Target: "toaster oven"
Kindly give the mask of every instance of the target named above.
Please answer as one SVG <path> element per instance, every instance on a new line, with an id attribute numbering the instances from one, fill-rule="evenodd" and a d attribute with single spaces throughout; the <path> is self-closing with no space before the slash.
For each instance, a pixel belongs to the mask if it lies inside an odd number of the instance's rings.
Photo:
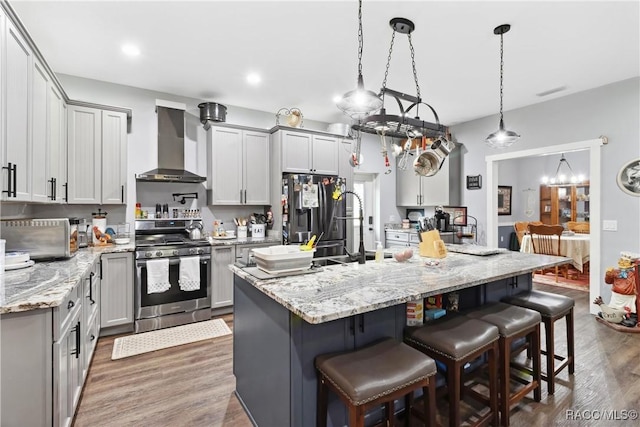
<path id="1" fill-rule="evenodd" d="M 31 259 L 71 258 L 77 251 L 76 236 L 72 236 L 69 218 L 55 218 L 53 219 L 7 219 L 0 221 L 0 234 L 6 241 L 6 252 L 15 251 L 28 252 Z"/>

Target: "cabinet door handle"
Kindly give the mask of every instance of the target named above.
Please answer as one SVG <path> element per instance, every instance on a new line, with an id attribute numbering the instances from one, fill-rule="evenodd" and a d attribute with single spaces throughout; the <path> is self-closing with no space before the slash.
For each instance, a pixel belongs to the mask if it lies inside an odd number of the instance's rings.
<path id="1" fill-rule="evenodd" d="M 12 163 L 9 162 L 7 167 L 3 166 L 2 169 L 6 169 L 8 171 L 7 174 L 7 190 L 3 190 L 2 193 L 7 193 L 8 197 L 11 197 L 12 179 Z"/>
<path id="2" fill-rule="evenodd" d="M 361 333 L 363 333 L 365 332 L 364 323 L 364 317 L 365 316 L 361 315 L 358 317 L 360 318 L 359 323 L 359 329 Z"/>
<path id="3" fill-rule="evenodd" d="M 69 310 L 75 306 L 75 305 L 74 301 L 69 301 L 67 307 L 68 311 Z"/>
<path id="4" fill-rule="evenodd" d="M 349 325 L 350 333 L 351 335 L 355 335 L 355 316 L 352 316 L 350 320 L 350 327 Z"/>
<path id="5" fill-rule="evenodd" d="M 94 339 L 96 338 L 94 334 L 91 334 L 90 339 L 90 341 L 96 340 Z"/>
<path id="6" fill-rule="evenodd" d="M 53 200 L 55 201 L 57 198 L 57 178 L 54 177 L 53 179 L 54 183 L 53 188 Z"/>
<path id="7" fill-rule="evenodd" d="M 13 192 L 13 197 L 17 197 L 17 166 L 15 163 L 13 166 L 13 189 L 12 194 Z"/>
<path id="8" fill-rule="evenodd" d="M 68 183 L 64 183 L 66 184 L 63 184 L 63 186 L 65 189 L 65 194 L 64 201 L 67 202 L 68 202 Z"/>
<path id="9" fill-rule="evenodd" d="M 124 199 L 124 185 L 121 185 L 121 201 L 123 204 L 125 200 Z"/>
<path id="10" fill-rule="evenodd" d="M 93 299 L 92 293 L 93 287 L 93 277 L 95 276 L 95 272 L 91 272 L 88 279 L 89 281 L 89 294 L 88 298 L 90 301 L 91 305 L 95 304 L 95 302 Z"/>
<path id="11" fill-rule="evenodd" d="M 243 190 L 241 189 L 239 190 L 240 196 L 239 194 L 240 198 L 240 202 L 242 205 L 243 201 Z"/>
<path id="12" fill-rule="evenodd" d="M 17 176 L 17 165 L 10 162 L 8 162 L 8 166 L 6 167 L 3 166 L 2 169 L 7 169 L 7 190 L 3 190 L 2 193 L 7 193 L 7 197 L 17 197 L 17 182 L 16 184 Z"/>
<path id="13" fill-rule="evenodd" d="M 54 180 L 52 177 L 51 179 L 46 182 L 49 182 L 50 184 L 50 194 L 52 194 L 48 197 L 52 200 L 54 200 Z"/>
<path id="14" fill-rule="evenodd" d="M 245 188 L 244 193 L 244 202 L 246 205 L 247 201 L 247 192 Z"/>
<path id="15" fill-rule="evenodd" d="M 77 360 L 78 359 L 80 355 L 81 351 L 81 327 L 80 322 L 79 320 L 76 326 L 76 350 L 75 354 Z"/>

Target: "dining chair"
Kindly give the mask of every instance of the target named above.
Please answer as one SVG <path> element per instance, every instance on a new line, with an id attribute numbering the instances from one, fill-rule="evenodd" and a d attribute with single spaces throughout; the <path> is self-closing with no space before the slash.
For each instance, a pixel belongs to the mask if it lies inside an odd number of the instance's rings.
<path id="1" fill-rule="evenodd" d="M 534 253 L 539 254 L 558 256 L 562 256 L 560 252 L 561 244 L 561 237 L 564 230 L 563 226 L 559 225 L 537 225 L 529 224 L 528 230 L 531 237 L 531 241 Z M 544 274 L 548 271 L 555 270 L 555 281 L 558 282 L 558 274 L 561 267 L 563 269 L 563 278 L 568 278 L 568 263 L 560 266 L 556 266 L 551 269 L 545 269 L 540 271 Z"/>
<path id="2" fill-rule="evenodd" d="M 568 230 L 575 232 L 575 233 L 588 234 L 590 233 L 590 223 L 588 222 L 569 221 L 568 223 L 567 221 L 567 226 Z"/>
<path id="3" fill-rule="evenodd" d="M 522 246 L 522 240 L 523 236 L 527 233 L 528 229 L 529 222 L 526 222 L 522 221 L 520 222 L 515 222 L 514 224 L 514 228 L 517 238 L 519 246 Z"/>

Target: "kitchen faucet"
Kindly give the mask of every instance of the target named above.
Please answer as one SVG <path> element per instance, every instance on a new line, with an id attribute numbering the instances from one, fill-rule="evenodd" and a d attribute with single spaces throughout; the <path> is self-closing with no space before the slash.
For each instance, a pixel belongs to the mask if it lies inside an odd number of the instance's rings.
<path id="1" fill-rule="evenodd" d="M 366 260 L 365 258 L 364 237 L 364 223 L 363 206 L 362 201 L 359 195 L 352 191 L 346 190 L 348 191 L 337 192 L 339 191 L 334 192 L 333 198 L 336 200 L 340 200 L 344 194 L 350 194 L 354 196 L 358 201 L 359 205 L 359 217 L 339 217 L 333 216 L 333 218 L 342 220 L 355 219 L 359 219 L 359 246 L 358 253 L 352 255 L 345 246 L 344 250 L 352 261 L 356 259 L 356 255 L 359 264 L 365 264 Z M 335 210 L 334 213 L 335 216 Z"/>

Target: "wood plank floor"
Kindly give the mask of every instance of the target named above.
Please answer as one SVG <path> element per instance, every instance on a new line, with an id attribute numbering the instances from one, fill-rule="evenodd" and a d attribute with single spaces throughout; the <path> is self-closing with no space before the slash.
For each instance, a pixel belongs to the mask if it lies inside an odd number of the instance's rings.
<path id="1" fill-rule="evenodd" d="M 234 394 L 235 381 L 232 371 L 232 335 L 177 347 L 114 361 L 110 360 L 114 337 L 100 338 L 74 423 L 74 427 L 95 426 L 223 426 L 242 427 L 252 425 Z M 511 426 L 637 426 L 639 421 L 623 420 L 616 421 L 585 419 L 590 413 L 580 413 L 584 419 L 578 420 L 567 419 L 567 411 L 605 411 L 640 410 L 640 334 L 620 333 L 598 323 L 589 312 L 589 294 L 581 291 L 536 284 L 534 288 L 570 296 L 575 299 L 576 373 L 570 378 L 566 370 L 560 373 L 555 395 L 549 396 L 543 381 L 542 401 L 537 403 L 527 397 L 512 410 Z M 566 348 L 564 322 L 556 322 L 557 352 L 563 355 Z M 439 423 L 446 423 L 446 407 L 439 409 Z M 233 317 L 229 315 L 222 318 L 232 327 Z M 315 425 L 315 420 L 309 420 L 308 426 Z"/>

